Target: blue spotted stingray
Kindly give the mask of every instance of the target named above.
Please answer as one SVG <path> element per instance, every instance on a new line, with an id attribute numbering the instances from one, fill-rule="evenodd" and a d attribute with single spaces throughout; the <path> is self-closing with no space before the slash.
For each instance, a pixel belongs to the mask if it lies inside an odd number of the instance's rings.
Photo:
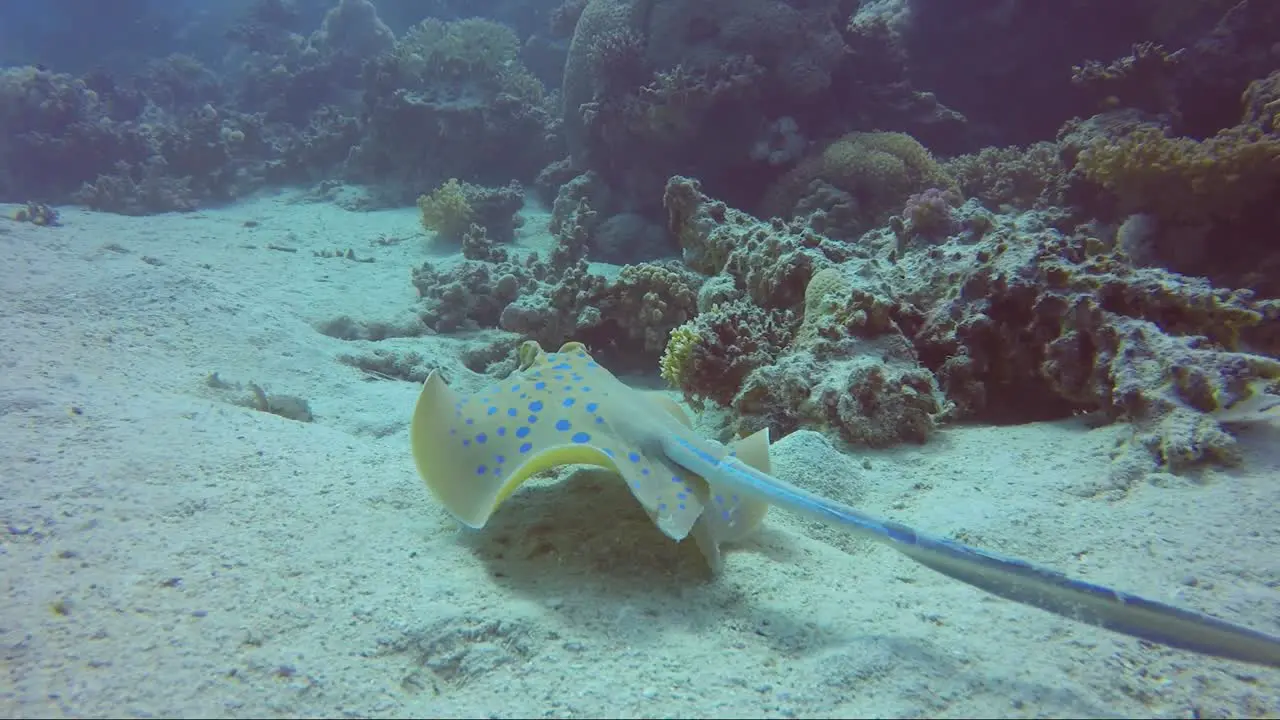
<path id="1" fill-rule="evenodd" d="M 581 343 L 568 343 L 551 355 L 530 341 L 521 348 L 522 370 L 468 397 L 457 396 L 434 371 L 424 383 L 411 424 L 412 450 L 419 473 L 436 499 L 460 522 L 478 529 L 525 480 L 539 471 L 567 464 L 595 465 L 618 473 L 660 530 L 677 542 L 691 535 L 715 572 L 722 568 L 720 546 L 749 534 L 774 505 L 885 544 L 922 565 L 993 594 L 1075 620 L 1154 642 L 1205 654 L 1280 668 L 1280 638 L 1215 618 L 1071 578 L 1049 569 L 913 530 L 905 525 L 880 519 L 770 476 L 767 429 L 727 445 L 697 435 L 679 405 L 662 394 L 633 391 L 593 360 Z"/>

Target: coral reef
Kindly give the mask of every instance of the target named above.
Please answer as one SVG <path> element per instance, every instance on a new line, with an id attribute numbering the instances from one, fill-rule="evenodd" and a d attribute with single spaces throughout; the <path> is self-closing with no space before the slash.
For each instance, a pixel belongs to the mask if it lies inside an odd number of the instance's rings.
<path id="1" fill-rule="evenodd" d="M 79 194 L 95 208 L 137 214 L 191 208 L 203 201 L 227 201 L 257 186 L 262 178 L 240 172 L 239 158 L 255 149 L 261 136 L 256 118 L 233 111 L 220 112 L 204 98 L 218 93 L 200 89 L 208 74 L 193 59 L 175 56 L 153 63 L 141 81 L 150 87 L 156 98 L 118 87 L 104 76 L 77 78 L 34 68 L 16 68 L 0 71 L 0 161 L 0 197 L 29 196 L 50 202 L 68 202 Z M 144 109 L 161 119 L 160 123 L 145 121 Z"/>
<path id="2" fill-rule="evenodd" d="M 931 368 L 960 415 L 995 421 L 1061 417 L 1073 412 L 1095 412 L 1134 422 L 1141 432 L 1139 440 L 1164 465 L 1177 471 L 1205 460 L 1232 461 L 1235 441 L 1219 427 L 1211 414 L 1230 405 L 1254 380 L 1280 378 L 1280 362 L 1243 349 L 1275 355 L 1280 324 L 1280 302 L 1251 300 L 1249 294 L 1213 289 L 1208 283 L 1156 269 L 1135 269 L 1121 251 L 1093 238 L 1045 234 L 1031 242 L 1021 238 L 993 238 L 979 247 L 972 259 L 988 261 L 967 267 L 954 297 L 938 299 L 936 290 L 922 288 L 905 299 L 924 313 L 912 338 L 925 365 Z M 912 269 L 925 282 L 939 282 L 954 264 L 925 256 Z"/>
<path id="3" fill-rule="evenodd" d="M 903 249 L 887 229 L 865 235 L 859 248 L 836 251 L 833 242 L 788 224 L 760 222 L 703 195 L 693 181 L 673 177 L 666 191 L 671 230 L 680 238 L 688 264 L 703 273 L 730 278 L 716 286 L 741 289 L 731 303 L 712 307 L 673 334 L 661 367 L 664 376 L 693 399 L 708 399 L 734 410 L 733 429 L 745 431 L 768 425 L 781 434 L 806 426 L 827 428 L 849 442 L 876 445 L 925 440 L 939 418 L 1004 422 L 1067 417 L 1075 413 L 1094 413 L 1135 425 L 1134 446 L 1148 450 L 1153 463 L 1178 472 L 1204 462 L 1234 462 L 1235 439 L 1218 424 L 1217 415 L 1280 373 L 1280 301 L 1258 299 L 1156 268 L 1136 268 L 1121 248 L 1089 234 L 1025 229 L 1006 223 L 959 241 Z M 803 302 L 792 292 L 751 292 L 785 257 L 802 270 Z M 802 309 L 804 318 L 792 335 L 785 332 L 787 314 Z"/>
<path id="4" fill-rule="evenodd" d="M 1108 124 L 1095 120 L 1074 125 L 1062 145 L 1073 144 L 1074 164 L 1073 173 L 1101 191 L 1080 198 L 1080 206 L 1091 216 L 1111 220 L 1135 212 L 1151 217 L 1153 228 L 1144 254 L 1152 261 L 1179 272 L 1206 276 L 1218 284 L 1247 287 L 1267 297 L 1280 297 L 1280 251 L 1267 239 L 1280 230 L 1280 217 L 1271 198 L 1280 192 L 1280 135 L 1276 135 L 1274 122 L 1279 72 L 1251 82 L 1242 97 L 1244 110 L 1237 123 L 1202 139 L 1176 135 L 1164 125 L 1131 116 L 1129 121 Z"/>
<path id="5" fill-rule="evenodd" d="M 314 196 L 365 193 L 351 207 L 417 203 L 423 227 L 461 252 L 414 269 L 416 332 L 496 330 L 509 350 L 521 338 L 552 346 L 579 339 L 608 361 L 659 373 L 692 402 L 727 409 L 729 432 L 818 428 L 847 442 L 873 446 L 925 441 L 940 420 L 1012 422 L 1076 415 L 1133 423 L 1133 454 L 1174 470 L 1235 459 L 1234 441 L 1218 422 L 1234 402 L 1276 389 L 1280 284 L 1279 215 L 1271 198 L 1280 193 L 1280 79 L 1273 48 L 1280 10 L 1261 0 L 1074 2 L 1044 12 L 1013 3 L 958 4 L 944 0 L 709 0 L 693 3 L 628 0 L 566 0 L 540 14 L 494 9 L 514 21 L 428 17 L 369 0 L 333 0 L 318 8 L 259 0 L 230 29 L 225 57 L 170 55 L 115 74 L 100 69 L 78 76 L 29 67 L 0 70 L 0 197 L 42 208 L 68 201 L 128 215 L 190 210 L 233 199 L 269 183 L 320 183 Z M 514 242 L 529 184 L 549 212 L 554 246 L 536 252 Z M 335 322 L 328 332 L 374 337 L 384 331 Z M 539 81 L 564 58 L 561 93 Z"/>
<path id="6" fill-rule="evenodd" d="M 664 350 L 669 333 L 695 315 L 700 278 L 677 263 L 624 265 L 614 277 L 590 273 L 585 258 L 591 244 L 589 228 L 595 225 L 594 212 L 584 198 L 557 225 L 557 244 L 545 259 L 532 252 L 520 257 L 490 240 L 484 228 L 474 224 L 462 236 L 463 260 L 451 267 L 427 263 L 413 270 L 413 282 L 423 300 L 420 316 L 425 324 L 440 333 L 482 328 L 499 328 L 547 346 L 573 339 L 589 343 L 596 352 L 637 368 L 650 369 Z"/>
<path id="7" fill-rule="evenodd" d="M 543 86 L 519 63 L 519 40 L 508 26 L 479 18 L 451 21 L 428 18 L 406 32 L 390 51 L 365 64 L 363 103 L 365 133 L 346 166 L 351 178 L 371 184 L 391 203 L 406 201 L 452 177 L 482 185 L 501 186 L 513 179 L 529 182 L 558 155 L 556 132 Z"/>

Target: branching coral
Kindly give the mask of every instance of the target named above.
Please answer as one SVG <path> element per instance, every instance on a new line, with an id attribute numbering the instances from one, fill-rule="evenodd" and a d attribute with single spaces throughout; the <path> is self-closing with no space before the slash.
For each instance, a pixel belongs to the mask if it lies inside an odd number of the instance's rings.
<path id="1" fill-rule="evenodd" d="M 1280 178 L 1280 138 L 1242 124 L 1202 141 L 1181 137 L 1167 137 L 1158 127 L 1141 127 L 1119 139 L 1096 142 L 1079 154 L 1079 166 L 1088 178 L 1116 194 L 1127 211 L 1134 212 L 1152 212 L 1163 218 L 1188 223 L 1210 219 L 1233 220 L 1250 205 L 1275 196 Z"/>
<path id="2" fill-rule="evenodd" d="M 532 104 L 542 103 L 545 92 L 543 86 L 519 61 L 520 41 L 514 31 L 506 25 L 482 17 L 450 21 L 428 18 L 409 29 L 395 47 L 392 55 L 409 87 L 439 91 L 442 87 L 476 85 L 493 92 L 502 92 Z"/>
<path id="3" fill-rule="evenodd" d="M 1270 73 L 1267 77 L 1252 81 L 1247 88 L 1243 96 L 1244 111 L 1243 124 L 1265 133 L 1275 133 L 1280 130 L 1280 70 Z"/>
<path id="4" fill-rule="evenodd" d="M 1153 113 L 1177 112 L 1177 97 L 1174 91 L 1174 76 L 1178 63 L 1175 55 L 1168 54 L 1159 44 L 1144 42 L 1133 45 L 1132 53 L 1109 64 L 1091 60 L 1073 68 L 1072 83 L 1093 93 L 1103 107 L 1109 108 L 1121 104 Z"/>
<path id="5" fill-rule="evenodd" d="M 1067 171 L 1060 159 L 1057 145 L 1049 142 L 1038 142 L 1024 148 L 1017 146 L 984 148 L 976 153 L 961 155 L 946 160 L 943 164 L 944 170 L 956 179 L 960 190 L 965 197 L 977 198 L 987 208 L 997 210 L 1006 205 L 1021 209 L 1030 209 L 1045 201 L 1047 192 L 1061 181 Z"/>
<path id="6" fill-rule="evenodd" d="M 404 69 L 416 75 L 465 75 L 474 78 L 497 78 L 504 67 L 517 60 L 520 44 L 515 32 L 505 25 L 483 18 L 472 18 L 454 21 L 442 21 L 435 18 L 428 18 L 409 29 L 397 44 L 393 52 Z"/>

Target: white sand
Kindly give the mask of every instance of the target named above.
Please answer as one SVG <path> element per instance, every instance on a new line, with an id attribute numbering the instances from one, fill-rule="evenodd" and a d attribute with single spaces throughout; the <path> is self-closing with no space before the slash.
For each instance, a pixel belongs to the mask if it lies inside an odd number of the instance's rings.
<path id="1" fill-rule="evenodd" d="M 432 338 L 345 342 L 318 333 L 314 324 L 345 314 L 364 321 L 403 318 L 416 302 L 408 271 L 427 257 L 420 238 L 381 247 L 374 238 L 417 234 L 413 210 L 357 214 L 280 195 L 213 212 L 131 219 L 65 209 L 63 228 L 42 228 L 0 220 L 0 492 L 3 498 L 0 716 L 417 716 L 576 717 L 1121 716 L 1260 715 L 1280 713 L 1280 673 L 1152 646 L 984 595 L 868 543 L 775 512 L 758 538 L 729 553 L 724 575 L 709 580 L 691 542 L 677 547 L 652 528 L 620 482 L 595 470 L 525 488 L 483 530 L 462 532 L 432 501 L 411 466 L 406 427 L 417 389 L 411 382 L 377 381 L 336 359 L 384 347 L 434 353 L 458 380 L 457 340 Z M 947 429 L 930 446 L 844 458 L 811 432 L 796 434 L 774 446 L 778 474 L 908 524 L 1274 633 L 1280 632 L 1280 433 L 1269 426 L 1249 430 L 1247 466 L 1193 478 L 1154 477 L 1120 496 L 1083 498 L 1068 490 L 1107 473 L 1107 453 L 1125 430 L 1063 424 Z M 316 422 L 296 422 L 234 404 L 244 394 L 207 387 L 208 373 L 309 399 Z M 376 263 L 313 257 L 312 250 L 350 248 Z M 269 241 L 299 248 L 295 254 L 265 249 Z"/>

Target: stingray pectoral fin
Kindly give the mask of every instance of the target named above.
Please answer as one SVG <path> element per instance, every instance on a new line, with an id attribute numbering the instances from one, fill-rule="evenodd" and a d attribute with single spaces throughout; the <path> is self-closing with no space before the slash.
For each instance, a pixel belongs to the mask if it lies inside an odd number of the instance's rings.
<path id="1" fill-rule="evenodd" d="M 499 505 L 537 472 L 569 464 L 590 464 L 617 471 L 614 461 L 599 448 L 585 443 L 573 443 L 566 433 L 534 427 L 532 422 L 502 423 L 510 415 L 497 413 L 494 405 L 466 401 L 451 390 L 434 370 L 423 385 L 410 426 L 412 452 L 418 472 L 433 495 L 458 520 L 473 528 L 483 527 Z"/>
<path id="2" fill-rule="evenodd" d="M 1220 657 L 1280 668 L 1280 638 L 1216 618 L 1076 580 L 1047 568 L 917 532 L 907 526 L 883 520 L 792 485 L 730 457 L 718 458 L 679 438 L 664 438 L 663 451 L 675 462 L 708 479 L 769 502 L 774 505 L 881 542 L 931 569 L 996 595 L 1072 619 L 1164 645 Z"/>

